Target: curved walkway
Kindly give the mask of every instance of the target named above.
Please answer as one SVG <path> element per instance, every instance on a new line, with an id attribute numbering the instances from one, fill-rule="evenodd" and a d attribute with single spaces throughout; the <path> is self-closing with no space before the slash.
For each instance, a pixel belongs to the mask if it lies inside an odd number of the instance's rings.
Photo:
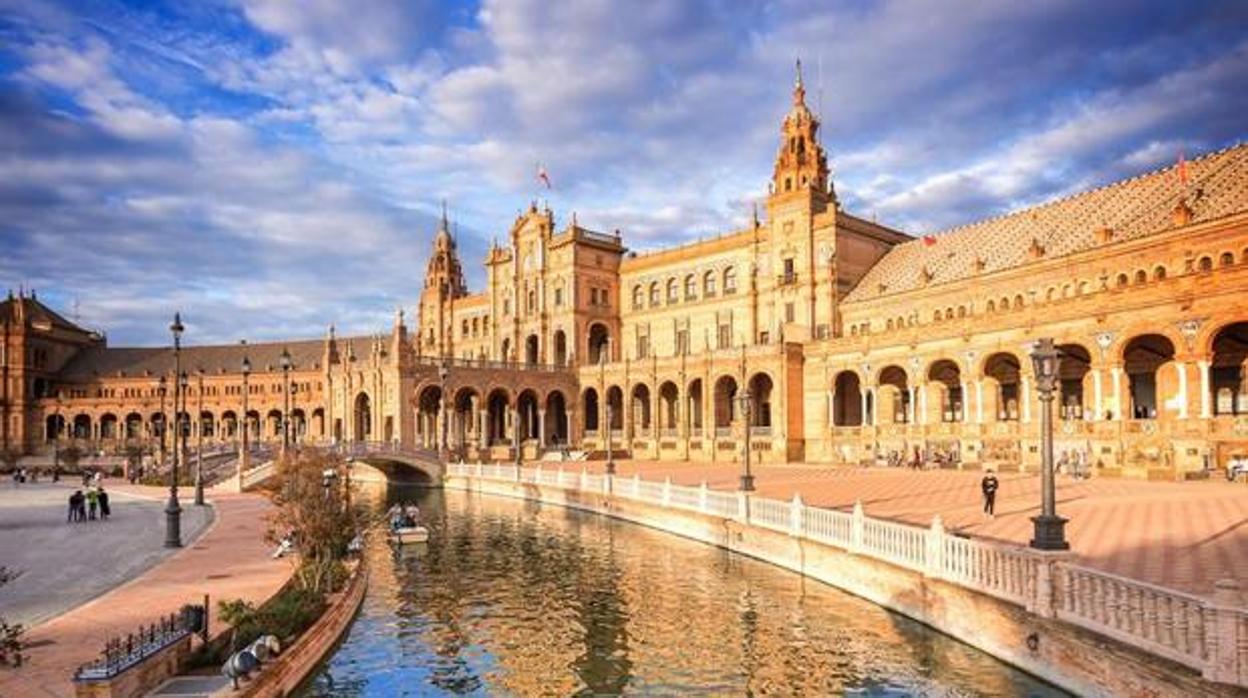
<path id="1" fill-rule="evenodd" d="M 73 695 L 72 675 L 77 667 L 96 658 L 108 636 L 123 635 L 189 602 L 201 602 L 206 593 L 213 607 L 211 629 L 215 635 L 224 628 L 215 620 L 215 606 L 220 599 L 241 598 L 258 603 L 270 597 L 285 583 L 292 571 L 289 561 L 270 558 L 272 547 L 263 540 L 267 529 L 266 516 L 273 506 L 261 495 L 213 494 L 210 500 L 215 509 L 215 520 L 199 539 L 140 576 L 107 593 L 31 630 L 25 639 L 31 646 L 26 663 L 20 668 L 0 668 L 0 696 L 36 697 Z M 138 496 L 160 496 L 161 488 L 118 486 L 108 489 Z"/>

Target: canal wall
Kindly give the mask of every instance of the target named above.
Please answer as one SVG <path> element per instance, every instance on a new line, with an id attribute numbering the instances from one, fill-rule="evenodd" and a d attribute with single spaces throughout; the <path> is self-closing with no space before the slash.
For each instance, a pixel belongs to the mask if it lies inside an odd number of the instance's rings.
<path id="1" fill-rule="evenodd" d="M 859 506 L 851 513 L 804 506 L 800 500 L 785 502 L 670 484 L 568 472 L 486 465 L 449 467 L 445 487 L 592 512 L 648 526 L 763 560 L 849 592 L 917 620 L 1076 694 L 1091 696 L 1242 696 L 1248 664 L 1248 618 L 1234 588 L 1224 588 L 1222 598 L 1207 601 L 1073 565 L 1067 556 L 974 541 L 945 533 L 938 519 L 927 529 L 867 518 Z"/>

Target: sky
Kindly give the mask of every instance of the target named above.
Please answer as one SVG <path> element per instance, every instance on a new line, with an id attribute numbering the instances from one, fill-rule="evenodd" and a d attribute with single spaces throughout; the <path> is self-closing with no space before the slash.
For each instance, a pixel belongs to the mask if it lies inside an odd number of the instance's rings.
<path id="1" fill-rule="evenodd" d="M 196 2 L 0 1 L 0 285 L 37 289 L 40 299 L 120 345 L 167 343 L 170 316 L 181 309 L 189 344 L 322 336 L 332 322 L 341 334 L 389 331 L 398 307 L 413 315 L 441 202 L 447 200 L 471 288 L 481 288 L 483 254 L 533 199 L 546 200 L 562 228 L 574 212 L 583 227 L 621 232 L 637 251 L 715 235 L 741 226 L 764 195 L 793 84 L 795 59 L 803 59 L 809 104 L 818 113 L 837 191 L 846 209 L 916 235 L 941 230 L 1110 182 L 1244 140 L 1248 122 L 1248 2 L 1046 2 L 794 0 L 754 3 L 733 0 L 436 2 L 431 0 L 200 0 Z M 554 185 L 547 191 L 535 176 L 540 164 Z"/>

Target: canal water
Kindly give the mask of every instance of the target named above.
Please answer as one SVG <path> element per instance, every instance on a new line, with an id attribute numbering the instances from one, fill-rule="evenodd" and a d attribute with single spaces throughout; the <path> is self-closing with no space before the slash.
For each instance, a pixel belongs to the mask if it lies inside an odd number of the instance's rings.
<path id="1" fill-rule="evenodd" d="M 379 511 L 398 501 L 417 501 L 432 532 L 430 542 L 393 551 L 382 539 L 372 540 L 366 551 L 371 571 L 369 592 L 348 636 L 301 694 L 306 697 L 341 696 L 514 695 L 520 696 L 639 695 L 1060 696 L 1059 690 L 922 625 L 830 587 L 752 559 L 636 525 L 551 506 L 460 492 L 393 488 L 373 495 Z"/>

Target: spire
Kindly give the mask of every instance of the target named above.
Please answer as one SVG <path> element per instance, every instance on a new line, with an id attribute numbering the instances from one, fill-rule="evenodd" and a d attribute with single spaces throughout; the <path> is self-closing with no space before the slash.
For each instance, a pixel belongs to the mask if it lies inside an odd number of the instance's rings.
<path id="1" fill-rule="evenodd" d="M 784 119 L 781 130 L 781 145 L 776 159 L 772 183 L 773 194 L 812 190 L 821 195 L 827 194 L 828 169 L 826 155 L 818 140 L 819 121 L 805 103 L 805 92 L 800 59 L 795 64 L 796 71 L 792 106 Z"/>

